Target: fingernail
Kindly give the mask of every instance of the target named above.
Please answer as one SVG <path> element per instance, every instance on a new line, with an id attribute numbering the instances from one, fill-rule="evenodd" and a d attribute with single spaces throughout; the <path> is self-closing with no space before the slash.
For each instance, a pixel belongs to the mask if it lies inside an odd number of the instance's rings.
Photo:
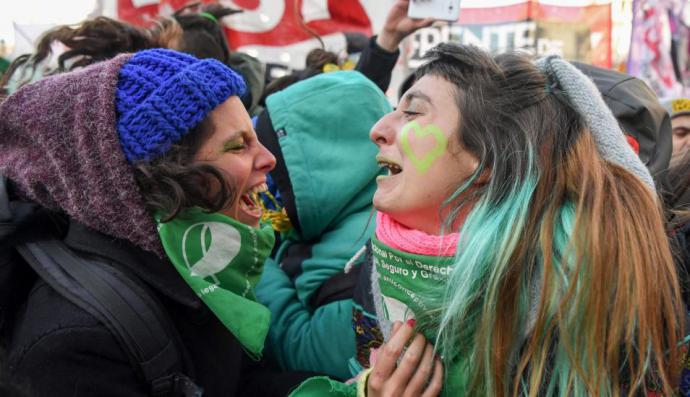
<path id="1" fill-rule="evenodd" d="M 409 319 L 408 319 L 406 323 L 411 327 L 414 328 L 415 324 L 416 324 L 416 320 L 413 318 Z"/>

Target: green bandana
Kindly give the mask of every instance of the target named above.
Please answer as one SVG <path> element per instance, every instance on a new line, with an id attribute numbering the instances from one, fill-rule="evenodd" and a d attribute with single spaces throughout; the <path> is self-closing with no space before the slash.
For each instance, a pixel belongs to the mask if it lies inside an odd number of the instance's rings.
<path id="1" fill-rule="evenodd" d="M 379 275 L 379 282 L 381 302 L 384 317 L 391 322 L 398 321 L 405 321 L 411 318 L 419 319 L 423 316 L 434 315 L 438 312 L 429 306 L 430 302 L 427 298 L 434 290 L 438 291 L 447 280 L 452 269 L 454 257 L 417 255 L 404 252 L 394 249 L 384 244 L 374 236 L 372 240 L 373 263 Z M 463 395 L 462 378 L 456 375 L 466 372 L 453 357 L 445 357 L 444 362 L 446 375 L 442 396 Z M 435 341 L 437 334 L 437 329 L 430 327 L 420 330 L 429 341 Z"/>
<path id="2" fill-rule="evenodd" d="M 426 294 L 443 285 L 452 269 L 453 257 L 430 256 L 411 254 L 394 249 L 386 245 L 376 238 L 372 237 L 373 262 L 379 275 L 379 284 L 381 292 L 381 305 L 383 309 L 385 318 L 391 322 L 400 321 L 404 322 L 411 318 L 419 318 L 420 314 L 430 313 L 431 309 L 424 298 Z"/>
<path id="3" fill-rule="evenodd" d="M 227 216 L 217 213 L 207 213 L 199 208 L 192 208 L 184 211 L 167 223 L 158 222 L 158 230 L 166 254 L 186 282 L 253 357 L 260 357 L 270 322 L 270 313 L 268 309 L 256 301 L 253 289 L 260 278 L 263 271 L 264 262 L 270 253 L 275 240 L 272 228 L 268 226 L 257 229 L 241 223 Z"/>

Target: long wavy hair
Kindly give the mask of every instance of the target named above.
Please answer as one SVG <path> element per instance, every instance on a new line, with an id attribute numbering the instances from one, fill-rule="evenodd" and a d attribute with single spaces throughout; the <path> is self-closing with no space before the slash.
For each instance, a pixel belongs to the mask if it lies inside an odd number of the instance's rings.
<path id="1" fill-rule="evenodd" d="M 460 119 L 457 140 L 480 160 L 478 169 L 445 201 L 450 211 L 449 226 L 464 207 L 473 206 L 460 230 L 461 237 L 452 273 L 443 291 L 436 298 L 433 328 L 438 327 L 437 347 L 452 373 L 465 395 L 517 396 L 528 395 L 608 396 L 631 395 L 653 387 L 671 396 L 680 363 L 677 345 L 681 338 L 683 312 L 677 276 L 663 224 L 661 208 L 653 192 L 629 171 L 602 159 L 588 127 L 563 96 L 549 92 L 546 78 L 525 55 L 512 53 L 492 56 L 475 47 L 443 44 L 428 52 L 427 61 L 417 72 L 417 76 L 434 75 L 454 84 Z M 487 183 L 475 183 L 481 174 L 490 172 Z"/>
<path id="2" fill-rule="evenodd" d="M 162 19 L 150 29 L 145 29 L 106 17 L 99 16 L 95 18 L 86 20 L 76 25 L 62 25 L 54 28 L 43 34 L 36 44 L 34 53 L 24 54 L 18 57 L 12 62 L 0 81 L 0 87 L 7 87 L 11 79 L 15 79 L 17 88 L 32 82 L 37 74 L 45 76 L 66 72 L 81 67 L 112 58 L 120 53 L 133 52 L 156 47 L 173 48 L 178 47 L 184 31 L 174 19 Z M 52 47 L 55 42 L 65 45 L 68 49 L 57 57 L 57 66 L 53 68 L 43 64 L 52 57 Z"/>

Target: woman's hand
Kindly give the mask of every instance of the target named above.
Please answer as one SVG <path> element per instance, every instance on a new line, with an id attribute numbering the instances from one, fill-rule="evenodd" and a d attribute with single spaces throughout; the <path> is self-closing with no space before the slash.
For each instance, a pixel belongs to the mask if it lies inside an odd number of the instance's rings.
<path id="1" fill-rule="evenodd" d="M 396 322 L 393 327 L 391 339 L 377 350 L 376 361 L 368 377 L 367 384 L 367 397 L 379 397 L 398 396 L 409 397 L 413 396 L 432 397 L 437 396 L 441 391 L 443 379 L 443 367 L 440 360 L 434 355 L 434 347 L 426 341 L 423 335 L 414 333 L 413 324 Z M 413 338 L 406 351 L 402 353 L 410 338 Z"/>
<path id="2" fill-rule="evenodd" d="M 397 51 L 400 42 L 406 37 L 417 30 L 424 27 L 430 26 L 435 21 L 432 19 L 412 19 L 407 16 L 408 5 L 410 0 L 397 0 L 389 12 L 386 19 L 383 29 L 378 36 L 376 41 L 378 46 L 389 52 L 393 52 Z"/>

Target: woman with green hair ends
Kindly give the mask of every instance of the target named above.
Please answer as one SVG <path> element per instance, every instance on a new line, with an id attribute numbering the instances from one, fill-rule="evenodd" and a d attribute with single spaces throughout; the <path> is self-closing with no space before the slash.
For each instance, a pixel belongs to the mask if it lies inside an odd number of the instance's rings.
<path id="1" fill-rule="evenodd" d="M 355 296 L 356 307 L 354 319 L 360 366 L 368 368 L 368 396 L 390 393 L 374 358 L 387 356 L 387 344 L 377 350 L 382 341 L 391 339 L 391 327 L 398 321 L 407 322 L 434 344 L 445 368 L 444 395 L 491 396 L 628 396 L 651 391 L 671 396 L 678 384 L 683 312 L 678 280 L 652 178 L 631 148 L 592 82 L 570 64 L 554 56 L 534 62 L 526 56 L 512 53 L 493 56 L 473 46 L 442 44 L 427 54 L 427 63 L 418 69 L 416 82 L 403 96 L 396 110 L 379 120 L 369 135 L 379 148 L 378 163 L 390 172 L 378 178 L 374 204 L 377 209 L 376 229 Z"/>

